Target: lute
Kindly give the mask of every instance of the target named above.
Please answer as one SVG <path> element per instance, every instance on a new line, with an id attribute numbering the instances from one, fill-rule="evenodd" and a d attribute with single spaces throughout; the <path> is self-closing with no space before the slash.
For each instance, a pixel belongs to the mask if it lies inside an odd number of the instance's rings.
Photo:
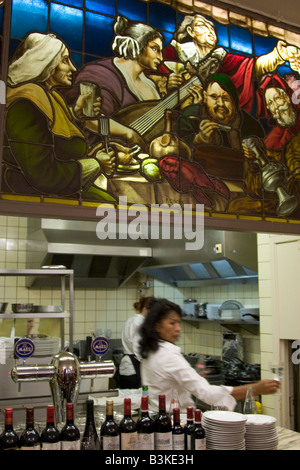
<path id="1" fill-rule="evenodd" d="M 123 108 L 114 118 L 127 126 L 132 128 L 148 141 L 162 131 L 164 126 L 164 119 L 165 111 L 173 109 L 190 95 L 189 91 L 188 91 L 191 86 L 197 84 L 201 84 L 199 78 L 195 76 L 188 81 L 178 89 L 173 92 L 164 99 L 157 101 L 145 101 Z"/>

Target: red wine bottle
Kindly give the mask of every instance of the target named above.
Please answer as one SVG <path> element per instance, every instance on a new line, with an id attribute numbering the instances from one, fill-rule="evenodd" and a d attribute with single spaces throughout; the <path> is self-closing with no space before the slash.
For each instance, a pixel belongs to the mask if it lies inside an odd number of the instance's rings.
<path id="1" fill-rule="evenodd" d="M 13 409 L 11 408 L 6 408 L 5 411 L 5 424 L 4 429 L 1 435 L 0 436 L 0 450 L 15 450 L 19 449 L 19 440 L 18 436 L 14 430 L 13 427 Z"/>
<path id="2" fill-rule="evenodd" d="M 140 412 L 141 414 L 137 422 L 138 441 L 137 446 L 138 450 L 154 450 L 154 423 L 153 419 L 151 419 L 149 415 L 149 410 L 148 397 L 149 396 L 145 395 L 141 397 L 141 405 Z"/>
<path id="3" fill-rule="evenodd" d="M 166 400 L 165 395 L 159 395 L 159 411 L 158 415 L 155 420 L 155 450 L 172 450 L 172 425 L 170 416 L 166 412 Z"/>
<path id="4" fill-rule="evenodd" d="M 184 430 L 183 426 L 181 426 L 180 421 L 180 412 L 179 408 L 174 408 L 173 412 L 173 416 L 172 437 L 172 449 L 175 450 L 184 450 L 184 443 L 185 439 Z"/>
<path id="5" fill-rule="evenodd" d="M 53 405 L 47 405 L 47 420 L 46 425 L 41 434 L 41 438 L 42 450 L 60 450 L 61 448 L 60 434 L 59 430 L 55 427 L 55 409 Z"/>
<path id="6" fill-rule="evenodd" d="M 100 443 L 95 424 L 94 415 L 94 402 L 91 398 L 86 401 L 86 423 L 84 432 L 82 437 L 81 446 L 81 450 L 100 450 Z"/>
<path id="7" fill-rule="evenodd" d="M 61 432 L 61 450 L 80 450 L 80 433 L 78 427 L 74 423 L 74 408 L 72 403 L 67 403 L 66 408 L 66 423 Z"/>
<path id="8" fill-rule="evenodd" d="M 101 450 L 120 450 L 120 441 L 119 428 L 113 417 L 113 400 L 107 400 L 106 403 L 106 419 L 102 424 L 100 430 Z"/>
<path id="9" fill-rule="evenodd" d="M 131 398 L 124 398 L 124 415 L 120 423 L 119 429 L 120 431 L 120 450 L 136 450 L 137 442 L 137 426 L 136 422 L 132 419 L 131 412 Z"/>
<path id="10" fill-rule="evenodd" d="M 192 447 L 192 450 L 206 450 L 206 440 L 205 431 L 202 426 L 201 421 L 201 410 L 195 410 L 195 429 L 192 435 L 191 443 Z"/>
<path id="11" fill-rule="evenodd" d="M 22 433 L 20 437 L 20 449 L 23 450 L 39 450 L 41 449 L 39 432 L 38 434 L 37 430 L 34 427 L 34 409 L 32 408 L 26 408 L 26 427 Z"/>
<path id="12" fill-rule="evenodd" d="M 184 427 L 185 435 L 185 450 L 191 450 L 191 436 L 193 433 L 195 428 L 194 421 L 194 411 L 193 407 L 188 407 L 187 410 L 187 421 Z"/>

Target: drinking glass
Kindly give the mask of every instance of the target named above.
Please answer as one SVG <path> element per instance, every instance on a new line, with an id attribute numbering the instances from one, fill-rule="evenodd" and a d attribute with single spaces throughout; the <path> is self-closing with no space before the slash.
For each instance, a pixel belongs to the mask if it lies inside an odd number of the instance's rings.
<path id="1" fill-rule="evenodd" d="M 272 372 L 273 376 L 273 380 L 275 380 L 279 382 L 280 384 L 284 373 L 284 368 L 282 363 L 280 362 L 275 362 L 270 364 L 270 371 Z M 279 395 L 281 394 L 281 390 L 280 389 L 275 393 Z"/>

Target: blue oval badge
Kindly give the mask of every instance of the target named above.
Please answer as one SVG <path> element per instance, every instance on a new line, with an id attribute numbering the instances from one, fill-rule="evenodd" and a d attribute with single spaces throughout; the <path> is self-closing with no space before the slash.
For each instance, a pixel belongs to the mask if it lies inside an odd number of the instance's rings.
<path id="1" fill-rule="evenodd" d="M 108 351 L 109 347 L 109 342 L 107 338 L 103 336 L 102 336 L 95 338 L 92 343 L 91 348 L 94 354 L 99 356 L 103 355 Z"/>
<path id="2" fill-rule="evenodd" d="M 15 355 L 20 358 L 27 358 L 33 355 L 35 350 L 35 346 L 33 341 L 27 338 L 21 338 L 16 342 L 15 347 Z"/>

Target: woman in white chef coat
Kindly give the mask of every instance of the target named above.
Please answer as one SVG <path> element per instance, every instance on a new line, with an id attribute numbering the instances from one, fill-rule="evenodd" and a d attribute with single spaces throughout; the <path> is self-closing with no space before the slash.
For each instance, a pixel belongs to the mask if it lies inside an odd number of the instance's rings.
<path id="1" fill-rule="evenodd" d="M 192 395 L 209 405 L 221 406 L 231 410 L 235 408 L 237 400 L 245 398 L 248 385 L 232 387 L 212 385 L 197 373 L 184 358 L 179 347 L 174 344 L 180 336 L 181 307 L 165 299 L 154 299 L 141 328 L 140 354 L 142 358 L 141 363 L 141 377 L 143 385 L 147 385 L 152 406 L 154 410 L 158 410 L 158 394 L 166 394 L 166 406 L 168 411 L 173 393 L 177 392 L 180 408 L 185 409 L 189 406 L 194 406 Z M 279 386 L 278 382 L 274 380 L 262 380 L 251 385 L 255 395 L 271 394 L 276 392 Z"/>
<path id="2" fill-rule="evenodd" d="M 137 388 L 141 387 L 140 370 L 140 362 L 139 345 L 140 335 L 139 331 L 153 299 L 152 297 L 141 297 L 138 302 L 134 303 L 134 307 L 137 313 L 136 313 L 127 320 L 122 331 L 122 343 L 124 351 L 124 355 L 120 364 L 118 377 L 119 387 L 123 389 L 132 388 Z"/>

